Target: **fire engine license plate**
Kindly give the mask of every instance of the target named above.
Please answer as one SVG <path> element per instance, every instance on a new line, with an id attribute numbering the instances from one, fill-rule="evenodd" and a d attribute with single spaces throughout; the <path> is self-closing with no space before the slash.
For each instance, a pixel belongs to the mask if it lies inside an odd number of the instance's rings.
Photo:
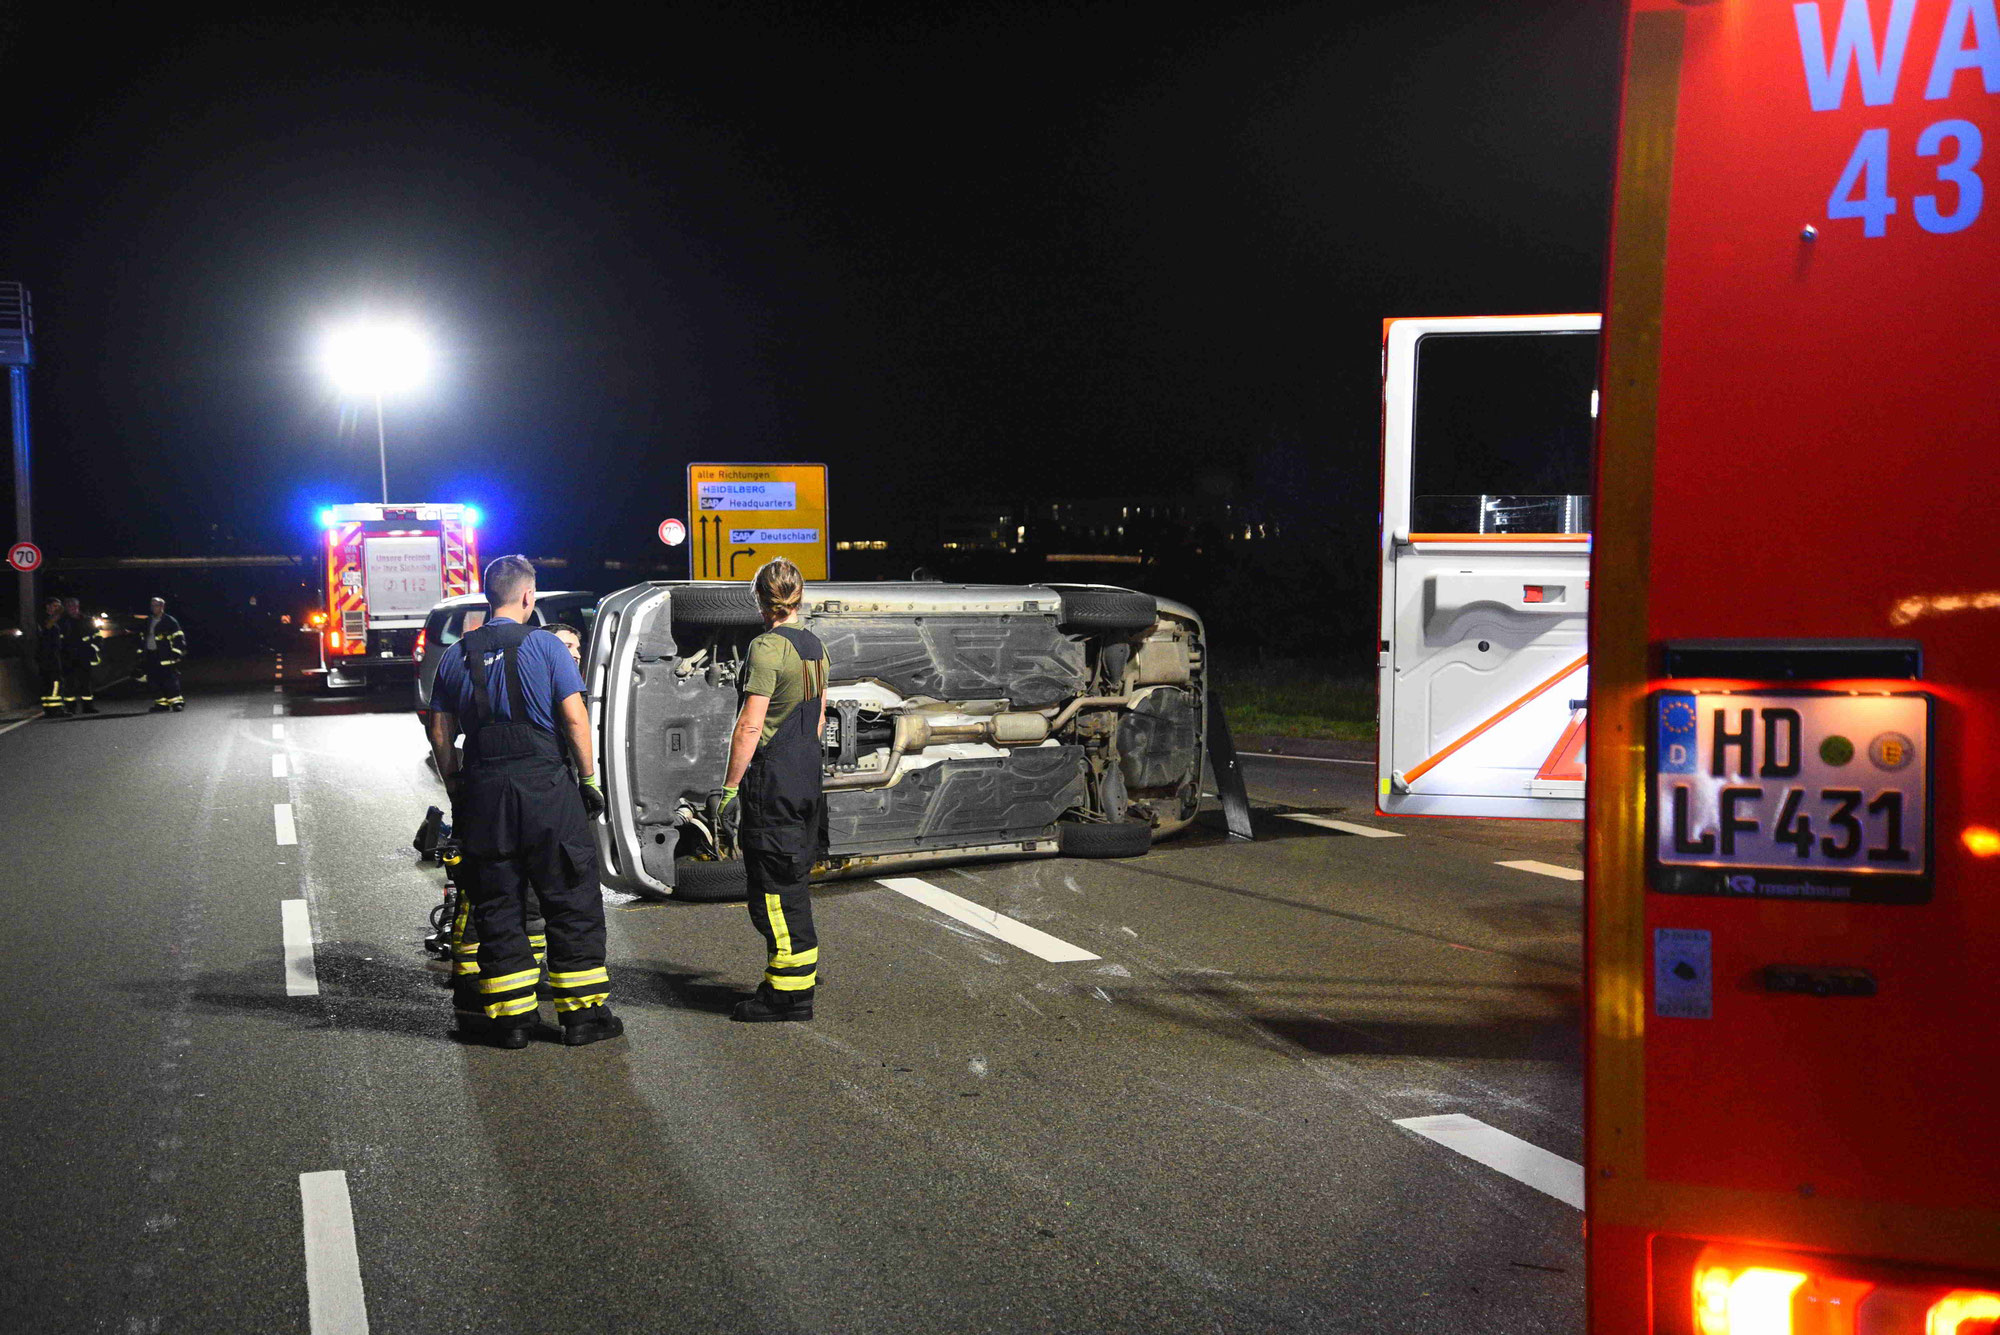
<path id="1" fill-rule="evenodd" d="M 1664 692 L 1653 696 L 1649 881 L 1656 892 L 1726 896 L 1896 903 L 1924 902 L 1930 897 L 1930 698 L 1921 694 Z"/>

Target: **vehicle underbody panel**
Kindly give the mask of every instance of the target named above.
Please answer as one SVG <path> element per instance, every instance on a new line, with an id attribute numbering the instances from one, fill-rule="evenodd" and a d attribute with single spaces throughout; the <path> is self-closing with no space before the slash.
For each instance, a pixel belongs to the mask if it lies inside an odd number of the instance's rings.
<path id="1" fill-rule="evenodd" d="M 1065 616 L 1062 586 L 827 585 L 810 586 L 802 621 L 825 644 L 831 668 L 822 745 L 830 843 L 816 876 L 862 875 L 952 858 L 1049 855 L 1062 845 L 1059 832 L 1077 823 L 1137 824 L 1159 838 L 1186 826 L 1199 806 L 1206 685 L 1199 619 L 1186 609 L 1129 591 L 1089 588 Z M 728 862 L 732 853 L 712 828 L 717 794 L 725 775 L 749 642 L 763 629 L 737 586 L 661 584 L 626 589 L 603 600 L 587 670 L 611 809 L 599 837 L 605 883 L 646 893 L 671 893 L 686 860 Z"/>

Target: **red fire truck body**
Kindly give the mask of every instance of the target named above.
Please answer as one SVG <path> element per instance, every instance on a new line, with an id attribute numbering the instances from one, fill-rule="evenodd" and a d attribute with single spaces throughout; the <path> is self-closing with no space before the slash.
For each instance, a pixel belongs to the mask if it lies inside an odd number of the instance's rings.
<path id="1" fill-rule="evenodd" d="M 2000 19 L 1991 0 L 1632 0 L 1606 317 L 1591 579 L 1588 805 L 1588 1218 L 1590 1330 L 1608 1335 L 1988 1335 L 2000 1327 L 2000 1159 L 1992 1131 L 2000 1067 L 2000 595 L 1997 591 L 2000 222 L 1984 183 L 2000 133 Z"/>

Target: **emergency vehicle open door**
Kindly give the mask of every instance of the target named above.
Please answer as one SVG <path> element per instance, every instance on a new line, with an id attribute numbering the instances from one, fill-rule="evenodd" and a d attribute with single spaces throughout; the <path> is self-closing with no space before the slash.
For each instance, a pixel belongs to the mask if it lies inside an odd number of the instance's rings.
<path id="1" fill-rule="evenodd" d="M 1379 683 L 1378 807 L 1385 814 L 1582 818 L 1583 804 L 1591 452 L 1597 401 L 1598 315 L 1392 319 L 1385 322 Z"/>

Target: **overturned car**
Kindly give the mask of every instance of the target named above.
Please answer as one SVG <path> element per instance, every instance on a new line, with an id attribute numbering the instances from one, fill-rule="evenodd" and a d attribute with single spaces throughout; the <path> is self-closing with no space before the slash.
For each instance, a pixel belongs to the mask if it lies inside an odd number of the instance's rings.
<path id="1" fill-rule="evenodd" d="M 1067 585 L 953 585 L 918 582 L 808 584 L 800 621 L 825 644 L 831 667 L 822 749 L 830 844 L 816 877 L 870 874 L 942 862 L 1038 856 L 1134 856 L 1191 823 L 1200 804 L 1209 696 L 1201 620 L 1187 607 L 1124 588 Z M 749 643 L 763 628 L 749 584 L 655 582 L 612 593 L 599 606 L 585 674 L 609 810 L 596 826 L 601 878 L 615 890 L 698 899 L 741 897 L 743 869 L 712 834 L 711 796 L 723 783 Z"/>

